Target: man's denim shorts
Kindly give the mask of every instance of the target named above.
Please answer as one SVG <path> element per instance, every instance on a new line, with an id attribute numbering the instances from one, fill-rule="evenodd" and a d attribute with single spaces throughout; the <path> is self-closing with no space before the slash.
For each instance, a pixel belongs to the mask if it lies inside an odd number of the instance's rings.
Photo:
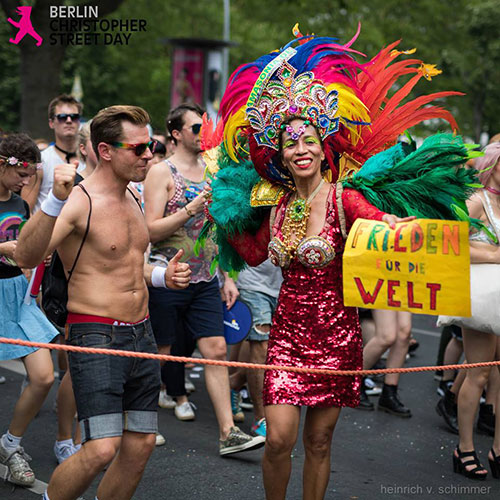
<path id="1" fill-rule="evenodd" d="M 278 299 L 262 292 L 240 289 L 240 298 L 247 304 L 251 311 L 252 315 L 252 327 L 249 334 L 246 339 L 249 341 L 256 341 L 260 342 L 269 340 L 269 333 L 264 332 L 257 327 L 260 325 L 272 325 L 272 318 L 276 308 L 277 300 Z"/>
<path id="2" fill-rule="evenodd" d="M 160 385 L 160 365 L 158 360 L 69 352 L 69 364 L 82 434 L 82 442 L 92 439 L 121 436 L 124 430 L 142 433 L 157 433 L 157 408 Z M 68 331 L 67 343 L 75 346 L 123 350 L 137 352 L 158 353 L 149 319 L 135 325 L 120 326 L 98 323 L 79 323 L 67 325 Z"/>

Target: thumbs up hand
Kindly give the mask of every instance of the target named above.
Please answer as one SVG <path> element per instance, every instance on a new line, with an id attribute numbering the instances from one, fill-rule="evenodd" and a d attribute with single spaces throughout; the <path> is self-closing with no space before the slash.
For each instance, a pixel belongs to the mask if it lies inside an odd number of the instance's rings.
<path id="1" fill-rule="evenodd" d="M 165 282 L 167 287 L 171 289 L 182 289 L 186 288 L 189 284 L 190 280 L 191 270 L 188 263 L 180 262 L 180 260 L 184 254 L 184 250 L 180 249 L 177 253 L 169 262 L 165 275 Z"/>

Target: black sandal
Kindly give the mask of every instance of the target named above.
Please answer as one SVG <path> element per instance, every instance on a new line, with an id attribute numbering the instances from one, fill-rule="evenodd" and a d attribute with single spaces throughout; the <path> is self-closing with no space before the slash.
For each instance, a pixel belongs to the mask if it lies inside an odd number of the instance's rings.
<path id="1" fill-rule="evenodd" d="M 487 476 L 487 471 L 481 464 L 477 456 L 475 451 L 467 452 L 461 452 L 458 446 L 453 454 L 453 468 L 455 473 L 461 474 L 470 479 L 485 480 Z M 465 466 L 470 466 L 475 465 L 473 469 L 468 470 Z M 461 460 L 468 457 L 472 457 L 465 461 Z M 482 470 L 486 471 L 486 473 L 478 473 Z"/>
<path id="2" fill-rule="evenodd" d="M 492 447 L 491 451 L 492 457 L 493 455 L 493 460 L 492 460 L 488 458 L 491 471 L 493 477 L 497 479 L 500 479 L 500 455 L 496 456 L 494 451 Z"/>

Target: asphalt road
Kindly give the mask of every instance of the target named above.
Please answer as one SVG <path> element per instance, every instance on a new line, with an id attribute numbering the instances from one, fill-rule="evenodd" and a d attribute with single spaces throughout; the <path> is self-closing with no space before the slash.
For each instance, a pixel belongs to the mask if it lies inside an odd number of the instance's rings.
<path id="1" fill-rule="evenodd" d="M 394 500 L 399 499 L 500 499 L 500 481 L 490 477 L 484 482 L 472 481 L 453 473 L 451 455 L 458 438 L 447 431 L 434 408 L 438 398 L 432 372 L 403 375 L 400 384 L 400 398 L 414 413 L 411 419 L 401 419 L 379 411 L 367 412 L 351 409 L 343 410 L 334 436 L 331 477 L 326 499 Z M 166 445 L 156 448 L 134 497 L 139 500 L 155 500 L 159 499 L 256 500 L 264 498 L 260 465 L 262 449 L 225 458 L 218 457 L 217 425 L 209 399 L 204 388 L 202 371 L 191 372 L 191 378 L 197 388 L 190 399 L 197 407 L 195 422 L 179 422 L 171 410 L 159 409 L 159 426 L 167 441 Z M 53 388 L 39 415 L 28 429 L 22 444 L 33 459 L 32 465 L 38 480 L 35 490 L 42 490 L 56 464 L 52 449 L 56 432 L 56 421 L 53 409 L 55 392 Z M 421 346 L 407 365 L 413 366 L 434 365 L 439 341 L 439 331 L 433 328 L 433 318 L 414 315 L 414 334 Z M 6 384 L 0 385 L 0 432 L 5 432 L 22 382 L 22 375 L 14 371 L 20 364 L 10 362 L 9 369 L 0 361 L 0 374 L 7 378 Z M 300 438 L 293 453 L 293 468 L 287 496 L 289 500 L 301 499 L 301 479 L 304 453 Z M 0 500 L 32 500 L 40 497 L 35 492 L 0 481 Z M 487 465 L 487 454 L 492 442 L 490 437 L 477 434 L 476 447 L 483 465 Z M 99 477 L 84 495 L 85 500 L 94 499 Z M 246 422 L 240 426 L 248 431 L 252 421 L 251 413 L 246 413 Z"/>

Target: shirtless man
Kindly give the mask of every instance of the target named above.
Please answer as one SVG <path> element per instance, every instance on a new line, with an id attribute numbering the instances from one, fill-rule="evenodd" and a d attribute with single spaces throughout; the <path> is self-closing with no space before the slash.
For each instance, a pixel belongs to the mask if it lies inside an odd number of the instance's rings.
<path id="1" fill-rule="evenodd" d="M 113 106 L 100 111 L 91 124 L 91 140 L 99 161 L 94 173 L 80 184 L 88 193 L 73 185 L 76 168 L 69 164 L 56 166 L 52 191 L 40 209 L 22 230 L 16 251 L 16 261 L 24 267 L 33 267 L 57 247 L 66 271 L 71 268 L 85 233 L 90 207 L 91 211 L 89 231 L 68 288 L 68 323 L 66 327 L 68 343 L 73 345 L 147 352 L 157 352 L 148 316 L 148 285 L 180 289 L 189 285 L 189 265 L 177 262 L 183 253 L 177 253 L 165 269 L 144 264 L 144 253 L 149 242 L 148 232 L 140 207 L 127 187 L 130 181 L 142 181 L 146 174 L 147 163 L 153 156 L 147 126 L 150 118 L 145 111 L 135 106 Z M 44 498 L 54 500 L 74 500 L 84 492 L 99 472 L 112 461 L 98 487 L 97 498 L 104 500 L 113 498 L 128 499 L 132 497 L 154 446 L 157 427 L 156 410 L 160 384 L 159 362 L 152 360 L 70 353 L 69 360 L 82 434 L 83 447 L 55 469 Z"/>

